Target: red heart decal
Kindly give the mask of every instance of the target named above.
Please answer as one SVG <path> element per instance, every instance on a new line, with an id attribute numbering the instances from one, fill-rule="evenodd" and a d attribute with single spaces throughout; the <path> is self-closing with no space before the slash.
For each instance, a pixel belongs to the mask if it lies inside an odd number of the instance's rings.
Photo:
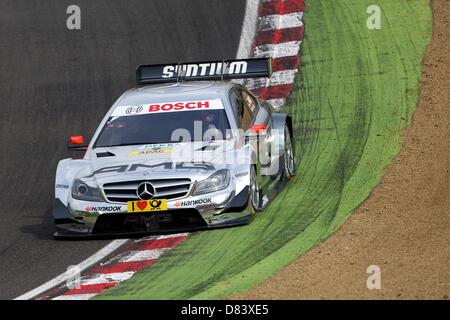
<path id="1" fill-rule="evenodd" d="M 148 204 L 147 201 L 138 201 L 137 204 L 137 206 L 141 211 L 145 209 L 146 208 Z"/>

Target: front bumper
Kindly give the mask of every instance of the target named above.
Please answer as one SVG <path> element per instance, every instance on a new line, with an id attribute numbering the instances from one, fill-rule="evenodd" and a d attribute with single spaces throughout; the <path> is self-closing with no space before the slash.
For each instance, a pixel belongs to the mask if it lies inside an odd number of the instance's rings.
<path id="1" fill-rule="evenodd" d="M 161 211 L 154 213 L 127 213 L 127 204 L 115 205 L 108 203 L 90 203 L 83 201 L 74 201 L 68 208 L 57 198 L 55 202 L 53 214 L 57 230 L 54 237 L 117 236 L 135 234 L 165 233 L 223 227 L 247 224 L 253 219 L 253 212 L 249 199 L 249 190 L 248 186 L 236 195 L 234 191 L 226 190 L 219 192 L 178 200 L 168 201 L 168 211 Z"/>

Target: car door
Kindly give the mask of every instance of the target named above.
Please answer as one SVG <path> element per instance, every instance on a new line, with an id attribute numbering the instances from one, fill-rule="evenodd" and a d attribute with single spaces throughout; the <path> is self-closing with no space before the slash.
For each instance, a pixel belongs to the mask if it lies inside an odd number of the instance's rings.
<path id="1" fill-rule="evenodd" d="M 272 123 L 271 110 L 267 104 L 261 104 L 258 99 L 246 90 L 242 90 L 241 94 L 244 102 L 244 109 L 248 110 L 252 115 L 252 121 L 249 127 L 251 130 L 256 131 L 260 130 L 258 138 L 259 161 L 263 168 L 270 164 L 271 158 L 271 151 L 272 127 Z M 263 170 L 261 170 L 262 175 L 266 175 Z"/>
<path id="2" fill-rule="evenodd" d="M 257 165 L 258 181 L 263 200 L 262 204 L 264 205 L 265 199 L 264 201 L 265 196 L 271 192 L 273 182 L 278 172 L 273 173 L 271 172 L 272 150 L 271 151 L 273 129 L 272 122 L 271 109 L 268 104 L 262 103 L 252 94 L 243 88 L 240 92 L 244 105 L 244 115 L 246 111 L 251 115 L 252 119 L 247 128 L 254 133 L 258 131 L 257 140 L 253 140 L 250 142 L 256 144 L 255 150 L 258 150 Z"/>

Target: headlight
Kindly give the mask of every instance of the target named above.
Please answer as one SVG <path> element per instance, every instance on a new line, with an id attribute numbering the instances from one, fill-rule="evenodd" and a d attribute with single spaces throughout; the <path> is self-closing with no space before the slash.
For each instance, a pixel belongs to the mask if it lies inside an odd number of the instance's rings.
<path id="1" fill-rule="evenodd" d="M 197 183 L 193 194 L 196 195 L 214 192 L 224 189 L 228 187 L 230 182 L 230 173 L 228 169 L 223 169 L 218 171 L 206 179 L 198 182 Z"/>
<path id="2" fill-rule="evenodd" d="M 96 188 L 91 187 L 82 181 L 78 179 L 76 179 L 72 187 L 72 197 L 75 199 L 87 201 L 103 201 L 99 190 Z"/>

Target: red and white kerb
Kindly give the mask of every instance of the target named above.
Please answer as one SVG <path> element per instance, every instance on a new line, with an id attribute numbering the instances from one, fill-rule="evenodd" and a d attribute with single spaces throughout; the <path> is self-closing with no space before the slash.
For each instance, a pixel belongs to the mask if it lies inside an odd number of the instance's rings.
<path id="1" fill-rule="evenodd" d="M 276 108 L 281 108 L 285 103 L 293 88 L 294 79 L 300 66 L 299 50 L 304 36 L 303 14 L 304 8 L 304 0 L 262 0 L 259 13 L 259 22 L 253 49 L 253 57 L 257 58 L 266 57 L 271 57 L 273 74 L 269 79 L 265 78 L 249 79 L 245 85 L 257 95 L 263 99 L 267 100 L 273 104 Z"/>
<path id="2" fill-rule="evenodd" d="M 70 284 L 64 283 L 33 298 L 35 300 L 87 300 L 103 292 L 108 289 L 116 286 L 129 279 L 136 273 L 143 269 L 152 265 L 164 254 L 184 241 L 188 235 L 187 233 L 174 234 L 157 236 L 151 236 L 132 241 L 127 245 L 105 261 L 94 267 L 89 269 L 82 273 L 77 286 L 72 288 Z"/>

